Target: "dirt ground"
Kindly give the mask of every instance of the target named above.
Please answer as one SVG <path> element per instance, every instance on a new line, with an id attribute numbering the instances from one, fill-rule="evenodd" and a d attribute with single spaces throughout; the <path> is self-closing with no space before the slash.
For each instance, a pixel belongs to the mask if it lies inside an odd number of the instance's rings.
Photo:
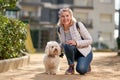
<path id="1" fill-rule="evenodd" d="M 8 71 L 9 72 L 0 73 L 0 80 L 120 80 L 120 57 L 119 55 L 118 57 L 116 52 L 94 52 L 94 55 L 93 60 L 91 64 L 92 70 L 91 72 L 84 75 L 79 75 L 77 72 L 73 75 L 65 75 L 64 73 L 68 67 L 67 62 L 65 57 L 63 58 L 61 58 L 60 69 L 60 71 L 56 74 L 58 75 L 51 75 L 43 74 L 44 70 L 43 61 L 42 63 L 43 55 L 43 54 L 38 53 L 34 54 L 30 54 L 31 59 L 30 60 L 30 64 L 27 66 L 20 68 L 16 70 Z"/>

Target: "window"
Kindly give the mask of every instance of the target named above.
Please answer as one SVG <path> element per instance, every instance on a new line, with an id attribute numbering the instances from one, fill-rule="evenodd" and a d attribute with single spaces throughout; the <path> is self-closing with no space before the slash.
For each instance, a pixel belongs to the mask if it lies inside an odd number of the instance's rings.
<path id="1" fill-rule="evenodd" d="M 98 0 L 102 3 L 112 3 L 112 0 Z"/>
<path id="2" fill-rule="evenodd" d="M 28 13 L 30 17 L 34 17 L 37 16 L 35 12 L 33 11 L 29 11 Z"/>
<path id="3" fill-rule="evenodd" d="M 75 15 L 76 19 L 79 21 L 87 22 L 85 21 L 88 20 L 88 13 L 83 13 L 77 12 L 76 14 L 78 15 Z"/>
<path id="4" fill-rule="evenodd" d="M 46 44 L 50 39 L 49 40 L 50 36 L 50 31 L 48 30 L 42 30 L 41 33 L 41 38 L 40 42 L 41 40 L 40 47 L 40 48 L 44 49 L 46 45 Z"/>
<path id="5" fill-rule="evenodd" d="M 108 32 L 103 32 L 101 33 L 101 37 L 102 37 L 104 41 L 111 41 L 112 39 L 112 33 Z"/>
<path id="6" fill-rule="evenodd" d="M 114 16 L 114 20 L 116 25 L 119 25 L 119 17 L 118 19 L 119 15 L 119 12 L 115 12 Z"/>
<path id="7" fill-rule="evenodd" d="M 37 1 L 37 3 L 42 1 L 40 0 L 25 0 L 22 2 L 27 2 L 36 3 Z"/>
<path id="8" fill-rule="evenodd" d="M 103 22 L 112 22 L 112 14 L 100 14 L 100 21 Z"/>
<path id="9" fill-rule="evenodd" d="M 10 18 L 17 18 L 17 12 L 15 11 L 6 11 L 6 14 L 5 15 Z"/>
<path id="10" fill-rule="evenodd" d="M 87 6 L 92 7 L 93 5 L 93 0 L 74 0 L 74 4 L 78 6 L 80 6 L 89 7 Z"/>

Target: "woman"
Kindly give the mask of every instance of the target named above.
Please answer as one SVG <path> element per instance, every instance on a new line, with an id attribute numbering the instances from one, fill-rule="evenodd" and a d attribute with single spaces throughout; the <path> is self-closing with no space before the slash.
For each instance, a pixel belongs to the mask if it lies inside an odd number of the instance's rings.
<path id="1" fill-rule="evenodd" d="M 68 63 L 69 67 L 65 73 L 66 74 L 73 74 L 75 73 L 74 66 L 75 66 L 74 62 L 77 61 L 76 67 L 76 71 L 81 74 L 84 74 L 90 71 L 90 64 L 92 60 L 93 56 L 92 49 L 91 50 L 92 39 L 89 33 L 85 27 L 81 22 L 76 22 L 76 20 L 73 16 L 73 13 L 71 9 L 67 8 L 62 8 L 64 9 L 60 9 L 59 14 L 59 19 L 58 26 L 61 26 L 57 29 L 59 29 L 59 37 L 61 42 L 61 46 L 64 50 Z M 77 23 L 78 23 L 79 29 L 79 30 L 77 29 L 76 24 Z"/>

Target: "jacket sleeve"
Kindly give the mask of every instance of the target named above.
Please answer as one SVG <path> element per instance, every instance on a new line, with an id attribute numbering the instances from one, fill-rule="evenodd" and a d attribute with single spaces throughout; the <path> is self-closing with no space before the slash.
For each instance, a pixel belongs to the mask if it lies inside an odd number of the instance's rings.
<path id="1" fill-rule="evenodd" d="M 92 38 L 90 34 L 86 28 L 83 24 L 84 23 L 79 22 L 78 23 L 80 30 L 80 34 L 83 39 L 84 40 L 80 39 L 76 41 L 77 45 L 77 47 L 82 48 L 87 47 L 92 44 Z"/>

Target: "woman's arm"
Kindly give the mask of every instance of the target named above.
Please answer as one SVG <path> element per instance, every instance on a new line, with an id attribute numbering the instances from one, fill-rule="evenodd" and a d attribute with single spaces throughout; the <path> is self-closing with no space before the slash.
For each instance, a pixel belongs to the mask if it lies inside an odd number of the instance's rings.
<path id="1" fill-rule="evenodd" d="M 83 24 L 84 23 L 79 22 L 78 23 L 80 30 L 80 34 L 83 38 L 83 40 L 80 39 L 76 41 L 77 45 L 77 47 L 83 48 L 89 46 L 91 43 L 92 45 L 92 38 L 90 34 L 86 28 Z"/>

